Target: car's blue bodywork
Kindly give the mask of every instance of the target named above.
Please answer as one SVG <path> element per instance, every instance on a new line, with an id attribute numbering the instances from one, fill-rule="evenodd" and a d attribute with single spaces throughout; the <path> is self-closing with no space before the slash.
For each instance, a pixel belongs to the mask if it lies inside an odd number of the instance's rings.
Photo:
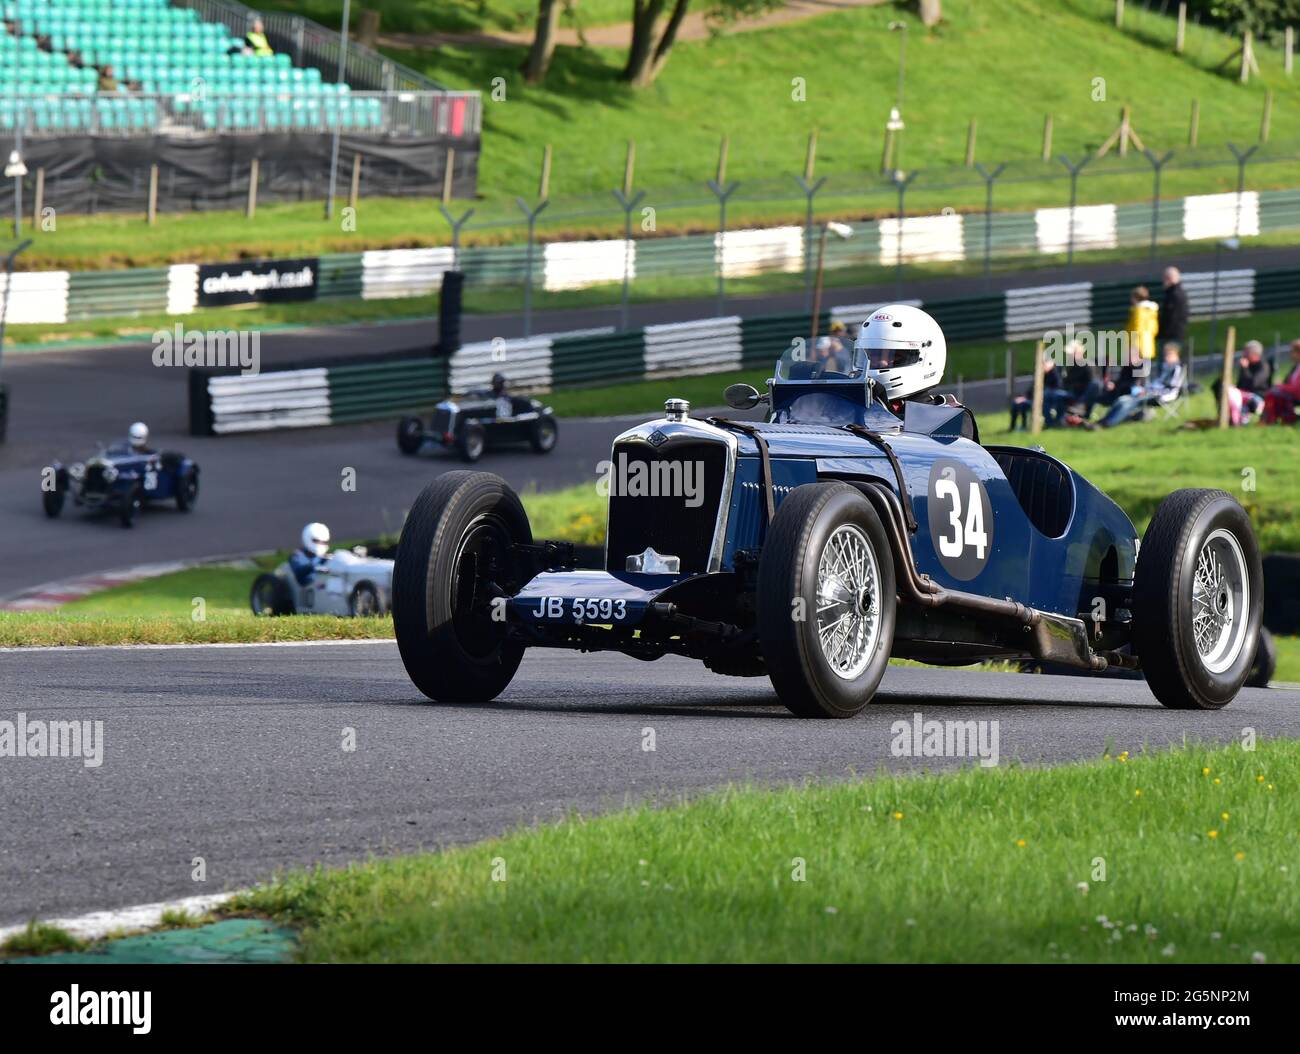
<path id="1" fill-rule="evenodd" d="M 887 406 L 864 380 L 785 381 L 769 380 L 771 412 L 764 423 L 659 419 L 631 430 L 615 439 L 613 465 L 622 453 L 661 461 L 676 450 L 688 458 L 715 442 L 728 452 L 719 487 L 724 493 L 706 559 L 702 545 L 693 567 L 685 556 L 678 573 L 644 574 L 624 568 L 645 542 L 656 555 L 689 551 L 691 534 L 681 523 L 689 514 L 651 497 L 631 516 L 612 498 L 605 571 L 555 570 L 535 575 L 510 600 L 512 619 L 532 635 L 531 643 L 634 650 L 647 615 L 666 613 L 670 601 L 678 628 L 690 635 L 680 616 L 743 627 L 752 572 L 766 536 L 768 475 L 775 510 L 794 488 L 819 481 L 841 480 L 876 498 L 881 490 L 897 497 L 902 519 L 895 544 L 906 547 L 915 570 L 933 591 L 979 597 L 1049 615 L 1059 637 L 1071 636 L 1081 662 L 1090 661 L 1088 641 L 1123 646 L 1138 543 L 1132 522 L 1114 502 L 1062 463 L 1035 448 L 981 446 L 970 412 L 952 403 L 918 402 Z M 894 652 L 942 661 L 977 654 L 1035 654 L 1040 650 L 1029 639 L 1019 640 L 1003 626 L 988 628 L 969 613 L 939 615 L 921 607 L 899 621 Z"/>
<path id="2" fill-rule="evenodd" d="M 179 499 L 183 504 L 186 500 L 185 487 L 197 488 L 198 465 L 189 458 L 175 452 L 139 451 L 122 442 L 105 448 L 83 462 L 64 464 L 57 462 L 52 465 L 56 493 L 69 495 L 76 505 L 94 509 L 120 510 L 132 499 L 138 504 Z"/>

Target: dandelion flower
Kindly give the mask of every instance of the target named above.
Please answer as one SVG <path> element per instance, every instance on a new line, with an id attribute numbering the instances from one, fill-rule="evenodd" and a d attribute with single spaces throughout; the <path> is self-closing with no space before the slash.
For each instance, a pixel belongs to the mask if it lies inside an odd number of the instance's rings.
<path id="1" fill-rule="evenodd" d="M 1252 963 L 1258 964 L 1262 964 L 1266 962 L 1266 955 L 1261 951 L 1256 951 L 1252 953 L 1251 959 Z"/>
<path id="2" fill-rule="evenodd" d="M 1082 895 L 1087 895 L 1089 891 L 1089 884 L 1085 881 L 1081 881 L 1076 884 L 1076 888 Z"/>
<path id="3" fill-rule="evenodd" d="M 900 811 L 896 811 L 892 814 L 895 821 L 900 821 L 904 818 L 904 814 Z"/>
<path id="4" fill-rule="evenodd" d="M 1234 859 L 1239 862 L 1245 859 L 1245 855 L 1244 851 L 1237 851 L 1234 855 Z"/>
<path id="5" fill-rule="evenodd" d="M 1163 948 L 1161 954 L 1165 957 L 1171 957 L 1176 953 L 1176 948 L 1174 944 L 1170 943 Z"/>
<path id="6" fill-rule="evenodd" d="M 1230 814 L 1228 812 L 1221 813 L 1221 820 L 1227 821 L 1230 817 Z"/>
<path id="7" fill-rule="evenodd" d="M 1211 768 L 1207 767 L 1203 767 L 1202 772 L 1202 776 L 1207 776 L 1211 774 Z"/>
<path id="8" fill-rule="evenodd" d="M 1027 843 L 1025 839 L 1021 838 L 1023 839 L 1018 839 L 1016 843 L 1017 847 L 1022 848 L 1026 847 Z"/>
<path id="9" fill-rule="evenodd" d="M 1210 830 L 1208 833 L 1208 837 L 1213 840 L 1213 839 L 1217 839 L 1219 831 L 1215 830 Z"/>
<path id="10" fill-rule="evenodd" d="M 1217 786 L 1222 784 L 1221 778 L 1215 777 L 1212 783 Z"/>

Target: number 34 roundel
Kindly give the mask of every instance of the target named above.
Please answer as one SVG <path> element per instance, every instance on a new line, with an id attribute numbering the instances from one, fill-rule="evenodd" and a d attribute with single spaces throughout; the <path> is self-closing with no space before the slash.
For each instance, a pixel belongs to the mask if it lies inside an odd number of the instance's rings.
<path id="1" fill-rule="evenodd" d="M 994 526 L 990 499 L 982 483 L 966 465 L 955 460 L 941 459 L 933 463 L 928 484 L 928 516 L 930 536 L 935 552 L 945 570 L 958 581 L 968 581 L 979 575 L 987 564 L 992 549 Z"/>

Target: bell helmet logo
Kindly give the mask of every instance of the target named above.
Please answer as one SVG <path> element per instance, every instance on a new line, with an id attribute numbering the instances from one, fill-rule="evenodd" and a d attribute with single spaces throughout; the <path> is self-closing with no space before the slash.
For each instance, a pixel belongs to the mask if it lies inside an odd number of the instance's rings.
<path id="1" fill-rule="evenodd" d="M 892 321 L 892 315 L 885 313 L 880 313 L 872 316 L 872 321 Z"/>

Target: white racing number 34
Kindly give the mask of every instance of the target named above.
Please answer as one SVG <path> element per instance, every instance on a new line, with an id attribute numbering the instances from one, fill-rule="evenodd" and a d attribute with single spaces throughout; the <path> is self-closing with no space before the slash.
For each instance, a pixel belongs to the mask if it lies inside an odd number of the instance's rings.
<path id="1" fill-rule="evenodd" d="M 951 478 L 937 479 L 934 490 L 936 499 L 949 502 L 948 519 L 951 535 L 947 531 L 940 533 L 938 540 L 941 555 L 950 558 L 962 557 L 968 547 L 973 547 L 977 559 L 984 560 L 989 542 L 984 526 L 983 505 L 979 483 L 971 480 L 963 514 L 963 496 L 956 480 Z"/>

